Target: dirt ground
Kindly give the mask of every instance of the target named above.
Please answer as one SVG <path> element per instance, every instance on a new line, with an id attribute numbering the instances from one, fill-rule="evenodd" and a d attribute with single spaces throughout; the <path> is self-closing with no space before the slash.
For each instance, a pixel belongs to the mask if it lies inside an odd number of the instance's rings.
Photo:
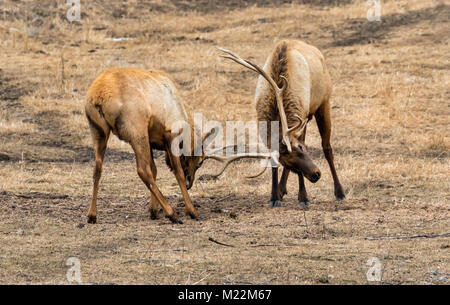
<path id="1" fill-rule="evenodd" d="M 135 1 L 81 1 L 81 20 L 69 23 L 65 1 L 0 1 L 0 284 L 68 284 L 66 262 L 71 256 L 80 259 L 82 283 L 194 284 L 448 284 L 450 280 L 450 207 L 449 60 L 450 6 L 447 1 L 382 1 L 381 22 L 368 22 L 366 1 L 205 1 Z M 185 222 L 176 226 L 163 217 L 151 221 L 148 209 L 148 192 L 136 173 L 134 156 L 130 147 L 116 138 L 110 139 L 100 187 L 97 225 L 86 224 L 86 217 L 91 197 L 93 161 L 90 133 L 83 109 L 84 96 L 89 85 L 103 71 L 112 67 L 156 68 L 166 71 L 177 83 L 189 109 L 217 121 L 256 119 L 253 101 L 257 75 L 221 58 L 215 46 L 226 47 L 262 65 L 275 43 L 282 39 L 301 39 L 318 47 L 324 53 L 334 84 L 332 102 L 333 132 L 332 141 L 337 169 L 348 198 L 340 203 L 334 199 L 331 174 L 320 147 L 320 138 L 314 121 L 310 122 L 306 143 L 323 176 L 317 184 L 306 183 L 312 206 L 306 211 L 297 202 L 298 180 L 292 175 L 281 208 L 269 209 L 270 173 L 252 180 L 243 177 L 258 170 L 257 163 L 246 161 L 236 163 L 217 181 L 197 181 L 189 192 L 203 219 L 195 222 L 183 215 L 184 205 L 175 179 L 165 165 L 161 154 L 157 154 L 158 186 Z M 380 260 L 381 281 L 369 282 L 367 274 L 371 257 Z M 196 176 L 216 172 L 221 165 L 208 160 Z M 109 38 L 130 38 L 125 41 L 113 41 Z"/>

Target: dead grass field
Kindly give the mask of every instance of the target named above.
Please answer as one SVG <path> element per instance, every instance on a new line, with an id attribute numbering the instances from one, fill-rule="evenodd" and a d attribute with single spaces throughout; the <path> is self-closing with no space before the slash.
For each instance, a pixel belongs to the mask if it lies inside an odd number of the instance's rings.
<path id="1" fill-rule="evenodd" d="M 449 131 L 450 69 L 449 55 L 450 7 L 448 1 L 382 1 L 382 22 L 368 22 L 366 1 L 245 1 L 163 1 L 82 1 L 82 22 L 69 23 L 65 18 L 67 7 L 64 1 L 22 1 L 0 1 L 0 283 L 66 283 L 66 260 L 70 257 L 80 258 L 83 283 L 209 284 L 257 283 L 276 284 L 366 284 L 367 260 L 376 256 L 382 263 L 382 284 L 447 284 L 450 280 L 450 237 L 367 240 L 366 237 L 450 233 L 450 135 Z M 190 193 L 203 219 L 199 222 L 184 218 L 184 225 L 173 225 L 166 219 L 150 220 L 147 204 L 148 196 L 145 186 L 137 176 L 131 147 L 115 138 L 110 140 L 100 187 L 98 225 L 86 225 L 86 216 L 91 197 L 93 157 L 90 134 L 83 110 L 84 95 L 91 82 L 104 70 L 111 67 L 157 68 L 166 71 L 176 80 L 189 108 L 202 113 L 211 120 L 249 120 L 255 118 L 253 99 L 256 75 L 220 58 L 215 46 L 225 47 L 262 64 L 275 43 L 282 39 L 302 39 L 320 48 L 324 54 L 334 82 L 332 140 L 338 172 L 348 197 L 343 203 L 334 201 L 331 175 L 320 148 L 320 139 L 314 121 L 308 130 L 307 143 L 324 177 L 316 184 L 306 183 L 312 206 L 304 212 L 297 203 L 297 180 L 291 175 L 282 208 L 269 209 L 270 172 L 254 180 L 244 179 L 244 173 L 255 172 L 255 162 L 241 162 L 234 165 L 217 181 L 203 182 L 197 180 Z M 162 158 L 158 158 L 158 185 L 181 216 L 185 208 L 174 176 L 167 169 Z M 196 176 L 217 171 L 219 165 L 209 160 Z M 134 40 L 119 42 L 107 40 L 112 37 L 130 37 Z M 234 246 L 228 247 L 211 242 L 209 238 Z"/>

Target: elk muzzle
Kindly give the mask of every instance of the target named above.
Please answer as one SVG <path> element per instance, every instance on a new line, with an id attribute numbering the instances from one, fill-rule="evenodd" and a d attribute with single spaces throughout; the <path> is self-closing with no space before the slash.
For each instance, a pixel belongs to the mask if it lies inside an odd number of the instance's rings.
<path id="1" fill-rule="evenodd" d="M 300 149 L 294 146 L 294 151 L 290 153 L 284 150 L 280 155 L 280 162 L 283 166 L 297 174 L 302 175 L 306 178 L 313 183 L 315 183 L 321 179 L 321 173 L 319 169 L 314 163 L 304 148 Z"/>
<path id="2" fill-rule="evenodd" d="M 315 183 L 320 180 L 321 176 L 320 170 L 317 168 L 315 171 L 315 172 L 311 177 L 307 177 L 311 182 Z"/>

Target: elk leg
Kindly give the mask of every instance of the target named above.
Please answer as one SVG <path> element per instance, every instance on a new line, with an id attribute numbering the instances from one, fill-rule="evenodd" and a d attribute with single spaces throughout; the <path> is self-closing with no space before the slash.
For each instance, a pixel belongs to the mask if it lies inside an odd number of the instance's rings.
<path id="1" fill-rule="evenodd" d="M 279 186 L 280 198 L 282 199 L 287 193 L 287 183 L 290 171 L 286 168 L 283 168 L 282 176 L 280 180 Z M 303 176 L 301 178 L 299 174 L 299 179 L 302 179 L 303 183 L 299 183 L 299 188 L 300 190 L 299 195 L 299 199 L 300 197 L 300 193 L 305 194 L 306 194 L 306 190 L 304 185 Z M 306 130 L 306 125 L 305 128 L 299 140 L 303 143 L 305 142 Z M 301 198 L 306 198 L 306 195 L 303 197 Z"/>
<path id="2" fill-rule="evenodd" d="M 178 219 L 176 213 L 164 197 L 157 186 L 153 175 L 151 169 L 151 163 L 153 159 L 150 152 L 150 147 L 148 137 L 145 137 L 134 140 L 131 144 L 136 155 L 137 171 L 138 175 L 150 191 L 153 196 L 157 199 L 163 209 L 166 216 L 174 223 L 182 223 L 182 221 Z"/>
<path id="3" fill-rule="evenodd" d="M 288 194 L 287 193 L 287 183 L 290 171 L 289 169 L 285 168 L 283 168 L 282 177 L 281 177 L 279 185 L 280 199 L 283 199 L 284 195 Z"/>
<path id="4" fill-rule="evenodd" d="M 159 214 L 158 201 L 154 194 L 150 192 L 150 203 L 149 207 L 151 218 L 152 219 L 158 219 Z M 154 160 L 153 155 L 153 151 L 154 150 L 150 149 L 151 153 L 151 171 L 153 176 L 156 181 L 157 178 L 157 169 Z"/>
<path id="5" fill-rule="evenodd" d="M 309 201 L 307 197 L 307 193 L 304 179 L 303 174 L 299 174 L 298 176 L 299 182 L 299 187 L 298 200 L 301 206 L 307 206 L 309 205 Z M 300 138 L 301 143 L 305 144 L 306 134 L 307 126 L 305 126 L 305 128 Z"/>
<path id="6" fill-rule="evenodd" d="M 278 169 L 277 167 L 273 167 L 272 170 L 272 192 L 270 202 L 269 204 L 271 208 L 276 207 L 280 207 L 281 205 L 280 199 L 281 201 L 280 194 L 278 180 Z"/>
<path id="7" fill-rule="evenodd" d="M 344 200 L 345 196 L 343 189 L 341 185 L 335 169 L 332 148 L 330 144 L 331 129 L 330 106 L 329 102 L 327 101 L 319 108 L 315 114 L 315 116 L 318 127 L 322 140 L 322 146 L 325 157 L 329 165 L 332 175 L 334 183 L 334 190 L 335 195 L 338 200 Z"/>
<path id="8" fill-rule="evenodd" d="M 101 177 L 102 171 L 102 166 L 109 136 L 109 131 L 105 134 L 104 130 L 99 130 L 96 126 L 90 125 L 94 143 L 95 165 L 93 175 L 93 190 L 92 201 L 88 212 L 87 221 L 89 223 L 95 224 L 97 220 L 97 198 L 99 186 L 99 182 Z"/>
<path id="9" fill-rule="evenodd" d="M 300 204 L 300 205 L 307 206 L 309 205 L 309 201 L 307 197 L 307 194 L 305 185 L 304 178 L 302 174 L 300 174 L 298 175 L 299 181 L 299 187 L 298 200 Z"/>
<path id="10" fill-rule="evenodd" d="M 270 207 L 280 207 L 281 205 L 281 201 L 280 203 L 281 198 L 278 181 L 278 167 L 272 167 L 272 183 L 271 198 L 269 204 Z M 269 149 L 272 149 L 272 143 L 271 138 L 272 130 L 271 121 L 266 121 L 267 131 L 267 138 L 262 138 L 262 139 Z"/>
<path id="11" fill-rule="evenodd" d="M 198 213 L 193 204 L 191 200 L 187 190 L 185 176 L 181 165 L 180 158 L 172 154 L 170 147 L 168 147 L 166 151 L 167 151 L 169 156 L 170 162 L 174 171 L 175 176 L 180 187 L 185 204 L 186 210 L 186 215 L 188 215 L 193 219 L 198 219 Z"/>

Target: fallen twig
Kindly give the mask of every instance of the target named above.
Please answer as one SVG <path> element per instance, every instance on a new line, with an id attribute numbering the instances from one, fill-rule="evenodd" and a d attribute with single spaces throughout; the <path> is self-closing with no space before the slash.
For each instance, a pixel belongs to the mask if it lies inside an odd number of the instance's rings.
<path id="1" fill-rule="evenodd" d="M 255 283 L 244 281 L 238 281 L 232 280 L 230 281 L 224 281 L 223 284 L 228 284 L 233 285 L 240 284 L 251 285 L 255 285 Z"/>
<path id="2" fill-rule="evenodd" d="M 27 194 L 12 194 L 12 195 L 20 198 L 29 199 L 65 199 L 69 198 L 69 195 L 61 195 L 55 194 L 57 195 L 51 194 L 42 193 L 36 192 L 31 192 Z"/>
<path id="3" fill-rule="evenodd" d="M 207 275 L 198 281 L 192 284 L 193 285 L 197 285 L 198 284 L 207 278 L 210 274 L 207 274 Z"/>
<path id="4" fill-rule="evenodd" d="M 183 248 L 178 248 L 174 249 L 159 249 L 153 250 L 149 249 L 147 250 L 148 249 L 142 250 L 138 250 L 138 252 L 187 252 L 187 249 Z"/>
<path id="5" fill-rule="evenodd" d="M 271 282 L 277 279 L 276 277 L 271 279 L 270 279 L 263 282 L 258 283 L 255 285 L 267 285 Z"/>
<path id="6" fill-rule="evenodd" d="M 165 263 L 165 261 L 164 260 L 156 259 L 132 259 L 134 260 L 129 260 L 122 262 L 122 264 L 137 263 Z"/>
<path id="7" fill-rule="evenodd" d="M 389 236 L 369 237 L 364 238 L 367 240 L 373 240 L 392 239 L 404 239 L 423 238 L 430 238 L 445 237 L 450 236 L 450 232 L 446 232 L 448 233 L 434 234 L 421 234 L 405 236 L 399 235 L 401 236 Z"/>
<path id="8" fill-rule="evenodd" d="M 210 237 L 209 238 L 208 240 L 217 244 L 224 246 L 231 247 L 235 247 L 232 245 L 227 245 L 229 244 L 222 243 Z"/>
<path id="9" fill-rule="evenodd" d="M 280 245 L 270 244 L 259 244 L 255 245 L 251 245 L 250 247 L 277 247 Z"/>

